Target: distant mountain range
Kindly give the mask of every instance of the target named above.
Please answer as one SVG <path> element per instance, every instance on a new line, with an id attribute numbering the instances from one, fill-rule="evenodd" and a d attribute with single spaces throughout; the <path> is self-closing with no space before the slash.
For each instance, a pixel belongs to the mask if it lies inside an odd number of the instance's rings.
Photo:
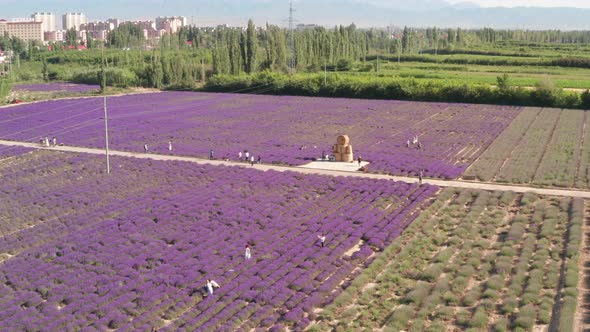
<path id="1" fill-rule="evenodd" d="M 472 28 L 476 27 L 573 30 L 590 29 L 590 9 L 566 8 L 525 7 L 505 8 L 484 8 L 468 1 L 452 4 L 444 0 L 294 0 L 296 23 L 315 24 L 326 26 L 347 25 L 353 22 L 360 27 L 383 27 L 388 25 L 422 27 L 427 26 Z M 104 0 L 99 2 L 87 1 L 73 3 L 65 0 L 0 0 L 1 15 L 7 17 L 25 17 L 36 11 L 49 11 L 60 15 L 65 12 L 85 12 L 90 19 L 104 19 L 110 17 L 116 17 L 124 19 L 152 19 L 157 16 L 183 15 L 188 17 L 189 21 L 201 26 L 222 24 L 235 25 L 244 25 L 250 17 L 260 26 L 266 22 L 286 26 L 289 14 L 289 0 Z"/>

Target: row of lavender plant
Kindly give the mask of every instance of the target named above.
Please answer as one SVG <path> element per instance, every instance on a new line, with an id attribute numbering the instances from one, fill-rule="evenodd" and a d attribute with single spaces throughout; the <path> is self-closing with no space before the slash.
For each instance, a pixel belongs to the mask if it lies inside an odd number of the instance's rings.
<path id="1" fill-rule="evenodd" d="M 113 173 L 109 176 L 101 172 L 103 161 L 101 157 L 61 153 L 35 152 L 26 166 L 1 165 L 7 184 L 2 201 L 4 211 L 8 212 L 11 232 L 0 238 L 0 326 L 8 330 L 29 330 L 60 331 L 87 329 L 150 330 L 230 330 L 289 325 L 301 330 L 308 323 L 314 308 L 331 301 L 341 290 L 342 281 L 359 273 L 358 267 L 369 264 L 375 250 L 383 249 L 414 219 L 418 211 L 438 189 L 432 186 L 343 177 L 305 176 L 290 172 L 262 172 L 247 168 L 202 166 L 186 163 L 113 158 Z M 203 290 L 206 279 L 214 279 L 222 286 L 207 298 Z M 253 259 L 246 261 L 243 255 L 246 243 L 252 245 Z M 317 234 L 326 234 L 326 247 L 321 247 L 317 241 Z M 351 255 L 346 253 L 360 244 L 360 249 Z"/>
<path id="2" fill-rule="evenodd" d="M 521 112 L 520 107 L 372 100 L 361 100 L 279 96 L 263 96 L 182 92 L 165 92 L 161 93 L 108 97 L 110 141 L 111 148 L 132 151 L 142 151 L 146 143 L 150 152 L 205 157 L 213 150 L 215 158 L 237 159 L 240 151 L 248 150 L 252 155 L 261 156 L 262 162 L 301 165 L 330 152 L 338 134 L 348 134 L 356 154 L 371 162 L 370 171 L 400 175 L 414 175 L 423 170 L 426 177 L 455 178 L 465 170 L 507 126 Z M 58 136 L 58 142 L 70 145 L 100 148 L 104 146 L 104 132 L 102 98 L 83 100 L 60 100 L 14 107 L 0 111 L 0 138 L 37 141 L 42 136 Z M 422 149 L 417 149 L 417 145 L 405 146 L 414 136 L 418 136 Z M 169 140 L 173 148 L 169 151 Z"/>

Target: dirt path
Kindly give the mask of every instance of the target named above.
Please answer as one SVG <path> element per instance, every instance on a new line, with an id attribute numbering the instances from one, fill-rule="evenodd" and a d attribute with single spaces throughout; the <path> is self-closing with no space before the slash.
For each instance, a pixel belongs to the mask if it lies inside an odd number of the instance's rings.
<path id="1" fill-rule="evenodd" d="M 271 165 L 269 164 L 256 164 L 253 166 L 247 166 L 247 164 L 233 161 L 211 160 L 200 158 L 128 152 L 111 150 L 108 155 L 112 156 L 133 157 L 137 158 L 159 160 L 169 160 L 193 162 L 199 164 L 221 165 L 250 167 L 256 169 L 264 171 L 273 170 L 281 172 L 290 171 L 306 174 L 315 174 L 337 176 L 350 176 L 377 179 L 385 179 L 410 183 L 417 183 L 418 179 L 413 177 L 391 176 L 387 175 L 335 170 L 315 169 L 300 167 Z M 442 187 L 453 187 L 471 189 L 477 189 L 495 191 L 513 191 L 519 193 L 532 192 L 540 195 L 544 195 L 568 197 L 577 197 L 590 199 L 590 191 L 586 191 L 571 189 L 560 189 L 540 188 L 521 186 L 454 180 L 430 179 L 424 179 L 423 183 L 431 184 Z M 103 149 L 64 146 L 52 147 L 42 147 L 37 143 L 20 142 L 0 140 L 0 145 L 11 146 L 18 146 L 39 149 L 67 152 L 87 153 L 101 155 L 106 154 Z"/>

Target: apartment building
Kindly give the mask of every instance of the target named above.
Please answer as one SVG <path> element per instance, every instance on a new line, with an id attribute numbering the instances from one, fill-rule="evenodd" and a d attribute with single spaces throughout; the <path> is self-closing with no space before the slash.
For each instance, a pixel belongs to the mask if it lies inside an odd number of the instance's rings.
<path id="1" fill-rule="evenodd" d="M 42 27 L 42 22 L 27 21 L 21 20 L 15 22 L 2 19 L 0 19 L 0 34 L 8 33 L 9 37 L 16 37 L 25 41 L 31 41 L 35 40 L 42 41 L 44 40 L 43 28 Z"/>

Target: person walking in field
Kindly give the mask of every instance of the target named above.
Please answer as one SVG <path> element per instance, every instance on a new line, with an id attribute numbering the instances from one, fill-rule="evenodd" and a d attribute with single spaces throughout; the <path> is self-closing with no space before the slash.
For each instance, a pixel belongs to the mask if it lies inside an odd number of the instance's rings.
<path id="1" fill-rule="evenodd" d="M 211 160 L 215 159 L 214 158 L 214 150 L 212 149 L 210 149 L 209 158 Z"/>
<path id="2" fill-rule="evenodd" d="M 251 258 L 251 250 L 249 246 L 250 245 L 246 245 L 245 250 L 245 256 L 244 254 L 245 260 L 250 260 Z"/>
<path id="3" fill-rule="evenodd" d="M 247 163 L 249 159 L 249 155 L 250 155 L 248 151 L 246 149 L 245 154 L 245 159 Z"/>
<path id="4" fill-rule="evenodd" d="M 213 292 L 214 288 L 220 288 L 220 285 L 213 280 L 207 279 L 206 285 L 209 295 L 213 295 Z"/>
<path id="5" fill-rule="evenodd" d="M 324 235 L 317 235 L 318 238 L 320 242 L 321 247 L 323 248 L 325 246 L 326 236 Z"/>
<path id="6" fill-rule="evenodd" d="M 261 156 L 259 155 L 257 159 L 257 163 L 260 164 L 261 164 Z"/>
<path id="7" fill-rule="evenodd" d="M 172 143 L 170 140 L 168 143 L 168 150 L 171 151 L 172 151 Z"/>
<path id="8" fill-rule="evenodd" d="M 407 140 L 406 145 L 407 148 L 411 147 L 410 146 L 410 140 Z"/>
<path id="9" fill-rule="evenodd" d="M 149 149 L 148 150 L 148 145 L 146 144 L 144 144 L 144 152 L 147 153 L 148 153 Z"/>
<path id="10" fill-rule="evenodd" d="M 55 136 L 52 138 L 52 144 L 54 147 L 57 146 L 57 140 Z"/>
<path id="11" fill-rule="evenodd" d="M 422 143 L 420 142 L 418 142 L 417 146 L 418 150 L 421 150 L 422 148 Z"/>
<path id="12" fill-rule="evenodd" d="M 362 162 L 362 158 L 359 154 L 358 159 L 358 166 L 360 167 Z"/>
<path id="13" fill-rule="evenodd" d="M 253 154 L 250 158 L 251 165 L 253 168 L 255 157 L 254 159 L 254 155 Z"/>
<path id="14" fill-rule="evenodd" d="M 419 182 L 420 186 L 422 184 L 423 176 L 423 170 L 420 170 L 419 175 Z"/>
<path id="15" fill-rule="evenodd" d="M 242 151 L 239 151 L 238 155 L 239 159 L 239 161 L 242 161 L 243 154 L 242 156 Z"/>

